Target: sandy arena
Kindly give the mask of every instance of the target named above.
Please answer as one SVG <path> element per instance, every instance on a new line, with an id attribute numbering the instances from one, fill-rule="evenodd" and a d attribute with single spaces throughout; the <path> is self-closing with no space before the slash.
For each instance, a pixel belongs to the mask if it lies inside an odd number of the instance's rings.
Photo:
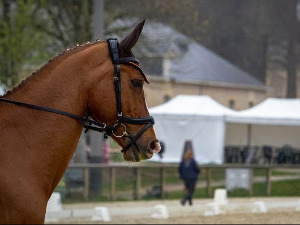
<path id="1" fill-rule="evenodd" d="M 294 197 L 292 198 L 230 198 L 226 205 L 215 207 L 211 204 L 214 200 L 210 199 L 195 199 L 193 205 L 181 206 L 178 200 L 136 201 L 116 202 L 94 203 L 68 204 L 63 204 L 61 212 L 47 212 L 45 224 L 53 224 L 57 223 L 70 224 L 78 223 L 91 224 L 179 224 L 300 224 L 300 198 Z M 102 207 L 97 212 L 94 207 Z"/>

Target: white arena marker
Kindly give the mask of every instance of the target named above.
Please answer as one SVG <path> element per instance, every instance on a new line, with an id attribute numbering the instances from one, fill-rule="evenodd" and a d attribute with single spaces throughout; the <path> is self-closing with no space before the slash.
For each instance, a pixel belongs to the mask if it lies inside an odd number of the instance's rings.
<path id="1" fill-rule="evenodd" d="M 252 209 L 252 212 L 255 213 L 260 213 L 258 212 L 262 213 L 266 213 L 267 211 L 267 209 L 265 203 L 262 201 L 256 201 L 255 203 L 254 201 L 255 208 Z"/>
<path id="2" fill-rule="evenodd" d="M 296 211 L 300 211 L 300 200 L 299 198 L 298 203 L 296 207 Z"/>
<path id="3" fill-rule="evenodd" d="M 154 213 L 150 216 L 153 218 L 165 218 L 163 219 L 169 218 L 169 214 L 166 206 L 164 205 L 155 205 L 154 207 L 160 211 L 158 213 Z"/>
<path id="4" fill-rule="evenodd" d="M 46 210 L 45 221 L 47 223 L 54 222 L 58 222 L 58 214 L 56 213 L 62 212 L 62 208 L 61 195 L 59 192 L 53 192 L 49 200 L 48 201 Z"/>
<path id="5" fill-rule="evenodd" d="M 94 210 L 94 214 L 91 220 L 94 221 L 103 221 L 107 222 L 111 221 L 111 219 L 107 208 L 105 207 L 95 207 Z"/>
<path id="6" fill-rule="evenodd" d="M 225 189 L 216 189 L 214 193 L 214 203 L 215 203 L 219 205 L 227 205 L 228 203 L 227 190 Z"/>
<path id="7" fill-rule="evenodd" d="M 205 211 L 204 216 L 210 216 L 222 214 L 225 214 L 225 211 L 221 209 L 222 206 L 226 206 L 228 203 L 227 194 L 227 190 L 225 189 L 216 189 L 214 192 L 214 198 L 213 202 L 207 203 L 207 206 L 212 207 L 212 211 Z"/>
<path id="8" fill-rule="evenodd" d="M 48 202 L 46 211 L 49 212 L 55 212 L 62 211 L 62 209 L 61 194 L 58 192 L 53 192 Z"/>

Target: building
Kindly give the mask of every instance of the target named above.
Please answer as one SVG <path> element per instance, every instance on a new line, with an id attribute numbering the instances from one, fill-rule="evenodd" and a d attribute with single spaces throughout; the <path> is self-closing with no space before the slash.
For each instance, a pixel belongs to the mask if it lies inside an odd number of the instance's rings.
<path id="1" fill-rule="evenodd" d="M 268 86 L 272 87 L 272 91 L 270 93 L 270 97 L 281 98 L 287 98 L 288 87 L 287 60 L 287 56 L 286 43 L 280 43 L 275 44 L 271 42 L 267 49 L 267 74 L 265 82 Z M 296 71 L 296 78 L 295 82 L 296 88 L 296 97 L 300 99 L 300 65 L 296 62 L 297 65 L 295 69 Z M 299 52 L 299 49 L 296 49 L 296 52 Z"/>
<path id="2" fill-rule="evenodd" d="M 137 45 L 133 51 L 140 61 L 141 66 L 149 77 L 150 85 L 145 85 L 145 90 L 146 98 L 149 108 L 163 103 L 169 99 L 181 94 L 196 95 L 209 95 L 217 101 L 227 107 L 238 110 L 246 109 L 255 105 L 266 99 L 271 89 L 250 75 L 190 38 L 184 35 L 179 33 L 171 27 L 158 23 L 147 22 Z M 125 20 L 122 25 L 126 24 Z"/>

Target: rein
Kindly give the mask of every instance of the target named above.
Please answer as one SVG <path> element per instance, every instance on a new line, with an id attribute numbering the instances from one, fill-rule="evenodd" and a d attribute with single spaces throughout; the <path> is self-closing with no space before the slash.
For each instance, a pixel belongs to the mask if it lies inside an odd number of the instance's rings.
<path id="1" fill-rule="evenodd" d="M 122 110 L 121 87 L 120 64 L 125 64 L 134 65 L 138 64 L 138 60 L 134 57 L 130 57 L 120 58 L 118 48 L 118 44 L 117 39 L 113 38 L 109 38 L 107 41 L 109 48 L 110 56 L 112 60 L 114 67 L 114 78 L 113 76 L 116 97 L 117 117 L 116 123 L 112 126 L 94 120 L 85 116 L 83 117 L 67 112 L 59 110 L 36 105 L 34 105 L 18 101 L 7 99 L 0 96 L 0 101 L 7 103 L 12 104 L 19 106 L 47 112 L 61 115 L 69 117 L 80 121 L 85 129 L 85 133 L 89 130 L 103 132 L 106 139 L 112 135 L 118 138 L 127 137 L 130 139 L 130 143 L 127 144 L 120 152 L 124 153 L 132 146 L 136 144 L 136 142 L 148 128 L 154 125 L 154 120 L 152 116 L 138 118 L 124 117 Z M 126 131 L 126 127 L 124 123 L 133 124 L 146 124 L 134 137 L 129 136 L 129 135 Z M 117 135 L 113 132 L 122 125 L 123 129 L 122 135 Z M 135 67 L 141 70 L 138 66 Z"/>

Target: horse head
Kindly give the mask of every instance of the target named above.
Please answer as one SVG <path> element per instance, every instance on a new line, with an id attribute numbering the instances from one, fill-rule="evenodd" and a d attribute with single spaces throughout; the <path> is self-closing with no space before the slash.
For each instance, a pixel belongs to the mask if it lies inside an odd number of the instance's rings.
<path id="1" fill-rule="evenodd" d="M 100 121 L 107 124 L 106 131 L 106 135 L 111 136 L 123 149 L 124 159 L 128 161 L 139 161 L 151 158 L 154 153 L 158 153 L 160 149 L 159 141 L 157 139 L 153 128 L 154 120 L 149 114 L 145 100 L 143 87 L 144 83 L 149 83 L 148 79 L 140 67 L 131 50 L 138 40 L 143 28 L 145 20 L 143 21 L 134 28 L 132 32 L 128 35 L 119 43 L 116 40 L 108 39 L 107 44 L 107 60 L 104 61 L 102 70 L 104 75 L 94 86 L 89 96 L 88 105 L 89 116 L 95 120 Z"/>

